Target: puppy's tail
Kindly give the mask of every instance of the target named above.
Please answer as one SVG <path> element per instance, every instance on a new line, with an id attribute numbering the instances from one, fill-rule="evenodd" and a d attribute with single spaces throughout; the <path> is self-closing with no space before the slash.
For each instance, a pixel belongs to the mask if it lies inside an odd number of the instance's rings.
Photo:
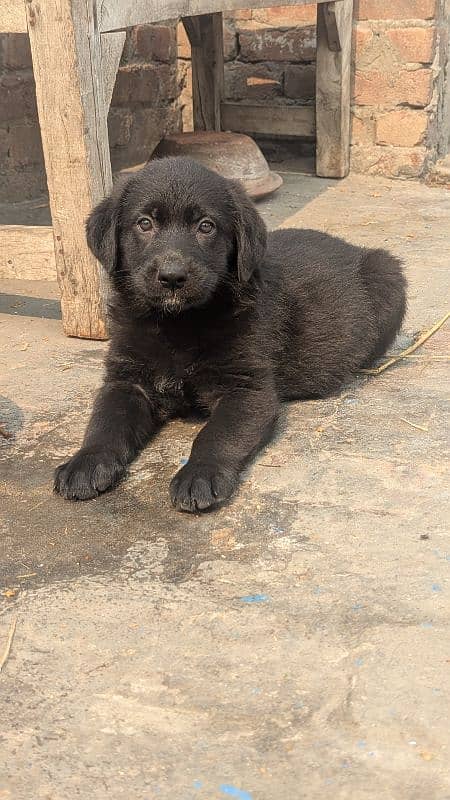
<path id="1" fill-rule="evenodd" d="M 401 327 L 407 307 L 407 282 L 403 272 L 402 262 L 386 250 L 378 249 L 376 250 L 368 250 L 364 256 L 360 268 L 360 275 L 368 293 L 373 310 L 376 334 L 375 344 L 367 362 L 371 362 L 385 353 L 394 340 Z"/>

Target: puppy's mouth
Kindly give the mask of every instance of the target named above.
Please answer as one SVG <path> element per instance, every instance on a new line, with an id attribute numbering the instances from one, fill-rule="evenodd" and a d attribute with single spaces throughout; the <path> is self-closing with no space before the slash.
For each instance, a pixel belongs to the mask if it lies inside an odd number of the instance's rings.
<path id="1" fill-rule="evenodd" d="M 172 313 L 176 313 L 182 310 L 186 305 L 186 299 L 183 295 L 182 290 L 170 289 L 161 296 L 160 301 L 162 308 L 167 311 Z"/>

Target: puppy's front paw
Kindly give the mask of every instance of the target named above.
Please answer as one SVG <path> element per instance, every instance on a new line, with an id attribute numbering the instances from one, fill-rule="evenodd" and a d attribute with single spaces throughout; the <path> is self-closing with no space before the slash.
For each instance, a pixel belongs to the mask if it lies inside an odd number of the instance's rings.
<path id="1" fill-rule="evenodd" d="M 107 450 L 82 449 L 77 453 L 66 463 L 59 466 L 55 471 L 54 490 L 66 499 L 73 500 L 87 500 L 97 496 L 117 483 L 125 472 L 125 468 L 118 460 L 115 454 Z"/>
<path id="2" fill-rule="evenodd" d="M 178 510 L 192 512 L 201 511 L 226 500 L 231 496 L 238 482 L 238 477 L 236 473 L 230 470 L 221 469 L 218 465 L 191 464 L 189 461 L 173 478 L 170 485 L 170 495 L 173 506 Z"/>

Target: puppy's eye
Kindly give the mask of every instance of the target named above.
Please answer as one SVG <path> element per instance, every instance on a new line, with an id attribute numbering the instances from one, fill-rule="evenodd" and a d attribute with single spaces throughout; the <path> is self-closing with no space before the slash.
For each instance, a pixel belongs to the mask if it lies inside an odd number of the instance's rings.
<path id="1" fill-rule="evenodd" d="M 150 218 L 146 217 L 142 217 L 137 221 L 137 225 L 141 231 L 146 232 L 152 230 L 153 226 L 153 224 Z"/>
<path id="2" fill-rule="evenodd" d="M 215 229 L 215 225 L 214 224 L 211 220 L 207 219 L 202 219 L 198 226 L 198 231 L 203 234 L 208 234 L 212 233 Z"/>

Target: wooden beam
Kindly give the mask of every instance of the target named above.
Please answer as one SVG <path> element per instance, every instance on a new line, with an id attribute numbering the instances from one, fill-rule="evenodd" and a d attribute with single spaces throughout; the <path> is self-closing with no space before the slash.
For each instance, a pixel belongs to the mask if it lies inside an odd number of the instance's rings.
<path id="1" fill-rule="evenodd" d="M 95 28 L 94 0 L 28 0 L 27 11 L 41 134 L 45 160 L 55 245 L 56 268 L 60 287 L 64 331 L 67 335 L 96 339 L 106 338 L 106 310 L 107 282 L 103 271 L 87 248 L 84 227 L 86 218 L 93 205 L 109 192 L 112 185 L 105 102 L 101 69 L 101 53 L 100 36 Z"/>
<path id="2" fill-rule="evenodd" d="M 336 9 L 335 2 L 327 2 L 322 7 L 327 37 L 328 49 L 335 52 L 342 50 L 336 14 Z"/>
<path id="3" fill-rule="evenodd" d="M 25 7 L 25 0 L 3 0 L 0 4 L 0 33 L 20 33 L 27 32 L 27 21 Z"/>
<path id="4" fill-rule="evenodd" d="M 118 31 L 118 32 L 102 34 L 100 38 L 101 40 L 101 63 L 103 79 L 103 88 L 106 113 L 108 112 L 116 79 L 117 73 L 121 58 L 126 36 L 126 32 Z"/>
<path id="5" fill-rule="evenodd" d="M 168 20 L 188 16 L 194 16 L 246 8 L 250 5 L 252 9 L 263 8 L 268 5 L 268 0 L 236 0 L 102 0 L 99 27 L 102 32 L 118 30 L 124 30 L 135 25 Z M 311 0 L 270 0 L 270 7 L 278 6 L 305 5 L 311 2 Z M 327 0 L 315 0 L 321 4 Z"/>
<path id="6" fill-rule="evenodd" d="M 195 130 L 221 131 L 220 106 L 223 96 L 224 75 L 223 52 L 223 22 L 221 12 L 193 17 L 183 17 L 183 23 L 191 44 L 193 121 Z"/>
<path id="7" fill-rule="evenodd" d="M 28 280 L 56 280 L 56 269 L 52 226 L 42 226 L 1 225 L 0 230 L 0 279 L 7 279 L 14 278 Z"/>
<path id="8" fill-rule="evenodd" d="M 339 3 L 331 2 L 317 7 L 316 97 L 316 120 L 317 134 L 316 157 L 316 171 L 319 176 L 337 178 L 347 176 L 349 169 L 350 131 L 351 48 L 352 32 L 353 0 L 343 0 Z"/>
<path id="9" fill-rule="evenodd" d="M 309 106 L 268 106 L 244 105 L 226 102 L 221 104 L 222 129 L 237 132 L 246 132 L 255 134 L 282 135 L 289 136 L 314 137 L 315 127 L 314 121 L 315 113 L 314 108 Z"/>

